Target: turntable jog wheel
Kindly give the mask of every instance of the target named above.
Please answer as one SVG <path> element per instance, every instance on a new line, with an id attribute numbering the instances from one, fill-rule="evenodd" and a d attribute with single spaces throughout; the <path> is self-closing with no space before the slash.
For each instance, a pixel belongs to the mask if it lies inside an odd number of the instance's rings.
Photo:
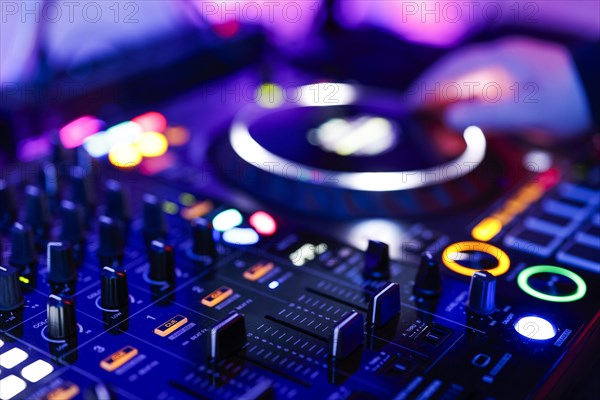
<path id="1" fill-rule="evenodd" d="M 216 162 L 227 177 L 256 196 L 293 211 L 333 217 L 358 217 L 414 215 L 437 212 L 473 202 L 494 186 L 496 178 L 503 169 L 486 150 L 486 137 L 477 126 L 468 127 L 462 135 L 432 121 L 420 121 L 403 110 L 402 96 L 345 84 L 322 83 L 296 88 L 286 92 L 285 101 L 276 107 L 266 108 L 257 103 L 248 105 L 236 116 L 226 140 L 218 146 Z"/>

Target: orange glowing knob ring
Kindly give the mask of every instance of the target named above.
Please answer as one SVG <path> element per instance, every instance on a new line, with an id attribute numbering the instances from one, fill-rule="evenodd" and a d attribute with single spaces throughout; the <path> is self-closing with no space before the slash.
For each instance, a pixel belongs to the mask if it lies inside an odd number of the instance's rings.
<path id="1" fill-rule="evenodd" d="M 497 266 L 491 269 L 486 269 L 486 272 L 488 272 L 495 276 L 500 276 L 507 272 L 510 266 L 510 260 L 507 254 L 499 248 L 489 244 L 475 241 L 464 241 L 455 243 L 445 248 L 442 254 L 442 261 L 448 269 L 459 274 L 471 277 L 475 271 L 474 269 L 463 266 L 458 261 L 460 258 L 460 254 L 467 251 L 476 251 L 488 254 L 495 258 L 498 262 Z"/>

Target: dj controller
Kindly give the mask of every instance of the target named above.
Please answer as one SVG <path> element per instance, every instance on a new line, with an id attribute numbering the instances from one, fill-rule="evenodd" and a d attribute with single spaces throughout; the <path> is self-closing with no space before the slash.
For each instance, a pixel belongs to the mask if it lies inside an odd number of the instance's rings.
<path id="1" fill-rule="evenodd" d="M 105 125 L 91 116 L 82 117 L 51 135 L 46 151 L 0 170 L 0 399 L 318 399 L 485 399 L 561 397 L 574 376 L 585 372 L 597 349 L 599 323 L 598 296 L 600 277 L 600 167 L 592 138 L 575 152 L 548 152 L 512 139 L 494 138 L 474 125 L 459 134 L 411 113 L 400 113 L 393 95 L 341 83 L 307 85 L 294 101 L 249 104 L 229 114 L 218 104 L 203 104 L 202 116 L 223 113 L 223 123 L 213 123 L 214 137 L 203 131 L 211 121 L 186 108 L 189 99 L 159 111 L 131 114 Z"/>

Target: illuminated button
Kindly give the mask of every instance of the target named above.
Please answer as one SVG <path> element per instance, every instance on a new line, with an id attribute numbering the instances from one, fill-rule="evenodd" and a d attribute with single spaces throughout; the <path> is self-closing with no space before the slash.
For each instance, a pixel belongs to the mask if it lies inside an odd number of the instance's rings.
<path id="1" fill-rule="evenodd" d="M 587 187 L 567 182 L 562 182 L 558 187 L 558 191 L 563 199 L 567 199 L 585 204 L 590 204 L 597 205 L 600 201 L 600 196 L 597 191 Z"/>
<path id="2" fill-rule="evenodd" d="M 223 286 L 204 297 L 201 301 L 202 304 L 208 307 L 213 307 L 219 304 L 231 296 L 235 292 L 230 287 Z"/>
<path id="3" fill-rule="evenodd" d="M 102 121 L 90 116 L 83 116 L 69 123 L 60 129 L 59 134 L 60 140 L 64 147 L 68 149 L 80 146 L 86 138 L 96 133 L 101 129 L 103 123 Z"/>
<path id="4" fill-rule="evenodd" d="M 487 217 L 474 227 L 471 233 L 473 238 L 480 241 L 486 242 L 494 238 L 501 231 L 503 226 L 501 222 L 497 219 L 492 217 Z"/>
<path id="5" fill-rule="evenodd" d="M 22 362 L 28 358 L 28 354 L 24 351 L 18 348 L 14 348 L 0 355 L 0 364 L 3 368 L 10 369 L 14 367 Z"/>
<path id="6" fill-rule="evenodd" d="M 266 236 L 270 236 L 274 234 L 277 229 L 277 225 L 275 221 L 272 216 L 263 211 L 258 211 L 250 216 L 249 221 L 250 225 L 260 234 Z"/>
<path id="7" fill-rule="evenodd" d="M 219 213 L 213 218 L 212 222 L 214 230 L 222 232 L 229 230 L 240 225 L 243 221 L 243 217 L 239 211 L 235 209 L 229 209 Z"/>
<path id="8" fill-rule="evenodd" d="M 505 252 L 498 248 L 489 244 L 475 241 L 466 241 L 452 244 L 444 249 L 442 256 L 442 261 L 447 268 L 462 275 L 471 277 L 473 275 L 474 269 L 459 264 L 458 260 L 466 258 L 463 252 L 471 251 L 472 252 L 481 252 L 489 255 L 493 257 L 497 260 L 497 265 L 493 268 L 489 269 L 485 269 L 485 271 L 495 276 L 500 276 L 507 272 L 510 266 L 510 260 L 508 256 Z"/>
<path id="9" fill-rule="evenodd" d="M 550 231 L 539 232 L 540 227 L 535 227 L 536 230 L 529 229 L 521 226 L 517 226 L 504 237 L 504 244 L 512 249 L 546 258 L 550 256 L 562 241 L 561 237 L 555 235 L 556 231 Z"/>
<path id="10" fill-rule="evenodd" d="M 160 327 L 155 328 L 153 332 L 158 336 L 165 337 L 172 333 L 184 325 L 188 322 L 187 318 L 181 315 L 176 315 L 176 316 L 167 321 L 159 326 Z"/>
<path id="11" fill-rule="evenodd" d="M 520 272 L 517 278 L 517 283 L 520 289 L 531 296 L 543 300 L 553 302 L 571 302 L 579 300 L 585 296 L 587 289 L 585 281 L 577 274 L 569 270 L 555 266 L 543 265 L 538 265 L 527 268 Z M 562 276 L 571 280 L 576 286 L 575 292 L 565 295 L 557 295 L 543 292 L 533 287 L 529 282 L 531 277 L 538 274 L 553 274 Z"/>
<path id="12" fill-rule="evenodd" d="M 168 141 L 171 146 L 180 146 L 186 144 L 189 140 L 190 135 L 189 131 L 184 127 L 180 126 L 168 127 L 165 132 L 165 136 L 167 137 Z"/>
<path id="13" fill-rule="evenodd" d="M 132 359 L 139 354 L 138 350 L 131 346 L 125 346 L 125 347 L 114 353 L 100 362 L 100 367 L 107 371 L 111 372 L 115 370 L 128 362 Z"/>
<path id="14" fill-rule="evenodd" d="M 576 206 L 574 206 L 569 203 L 564 202 L 551 199 L 547 199 L 542 202 L 542 208 L 546 213 L 561 216 L 572 219 L 583 220 L 587 214 L 586 210 Z"/>
<path id="15" fill-rule="evenodd" d="M 46 394 L 46 400 L 69 400 L 77 396 L 80 392 L 80 388 L 75 384 L 71 382 L 65 382 L 57 388 Z"/>
<path id="16" fill-rule="evenodd" d="M 222 237 L 224 241 L 232 245 L 248 246 L 256 244 L 260 240 L 259 236 L 254 229 L 250 228 L 233 228 L 224 232 Z"/>
<path id="17" fill-rule="evenodd" d="M 137 148 L 142 156 L 150 158 L 154 157 L 158 157 L 166 153 L 168 149 L 168 141 L 162 133 L 151 131 L 147 132 L 144 132 L 140 138 L 136 143 Z"/>
<path id="18" fill-rule="evenodd" d="M 176 203 L 169 201 L 165 201 L 163 202 L 163 206 L 162 208 L 164 212 L 170 215 L 175 215 L 178 213 L 179 209 L 178 205 Z"/>
<path id="19" fill-rule="evenodd" d="M 196 198 L 193 194 L 187 193 L 181 193 L 178 199 L 181 204 L 185 206 L 190 207 L 196 203 Z"/>
<path id="20" fill-rule="evenodd" d="M 51 373 L 54 369 L 52 365 L 45 361 L 41 360 L 37 360 L 22 369 L 21 374 L 24 378 L 33 383 L 37 382 L 45 377 Z"/>
<path id="21" fill-rule="evenodd" d="M 182 209 L 181 214 L 184 219 L 190 221 L 200 217 L 204 216 L 214 208 L 213 204 L 210 200 L 206 200 L 198 203 L 187 208 Z"/>
<path id="22" fill-rule="evenodd" d="M 84 139 L 83 146 L 90 156 L 96 158 L 102 157 L 108 154 L 111 147 L 112 146 L 106 134 L 106 133 L 101 132 Z"/>
<path id="23" fill-rule="evenodd" d="M 548 321 L 540 317 L 532 316 L 527 316 L 519 319 L 514 326 L 515 330 L 521 335 L 533 340 L 547 340 L 553 338 L 557 332 L 554 326 Z"/>
<path id="24" fill-rule="evenodd" d="M 25 389 L 27 385 L 25 381 L 18 377 L 14 375 L 10 375 L 0 380 L 0 400 L 7 400 L 11 399 L 15 396 L 20 393 Z"/>
<path id="25" fill-rule="evenodd" d="M 119 168 L 131 168 L 139 165 L 142 160 L 142 156 L 140 152 L 136 146 L 132 144 L 128 143 L 118 143 L 111 147 L 109 154 L 109 160 L 111 164 Z"/>
<path id="26" fill-rule="evenodd" d="M 142 127 L 144 131 L 149 131 L 164 132 L 167 127 L 167 121 L 165 117 L 161 114 L 157 112 L 147 112 L 132 119 L 131 121 L 137 124 Z"/>
<path id="27" fill-rule="evenodd" d="M 243 277 L 247 280 L 251 281 L 255 281 L 259 279 L 264 276 L 274 268 L 274 262 L 259 262 L 249 268 L 243 273 Z"/>

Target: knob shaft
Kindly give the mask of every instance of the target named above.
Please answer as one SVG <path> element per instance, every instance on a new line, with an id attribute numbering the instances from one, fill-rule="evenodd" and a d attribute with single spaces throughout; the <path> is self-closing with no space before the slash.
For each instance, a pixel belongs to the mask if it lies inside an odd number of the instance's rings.
<path id="1" fill-rule="evenodd" d="M 9 260 L 10 265 L 20 270 L 23 270 L 29 267 L 34 268 L 38 262 L 37 253 L 35 247 L 33 235 L 31 228 L 27 225 L 16 222 L 11 229 L 11 253 Z"/>
<path id="2" fill-rule="evenodd" d="M 167 233 L 167 227 L 162 208 L 162 202 L 155 196 L 151 194 L 145 194 L 143 200 L 143 232 L 145 240 L 148 244 L 155 240 L 161 240 L 165 238 Z"/>
<path id="3" fill-rule="evenodd" d="M 194 257 L 203 258 L 207 260 L 214 259 L 216 255 L 216 246 L 213 235 L 213 229 L 209 221 L 203 218 L 195 218 L 192 223 L 192 236 L 193 241 L 192 252 Z"/>
<path id="4" fill-rule="evenodd" d="M 19 274 L 17 269 L 9 266 L 0 266 L 0 311 L 11 311 L 21 307 L 24 303 L 24 299 L 19 281 Z"/>
<path id="5" fill-rule="evenodd" d="M 385 280 L 390 277 L 390 272 L 389 270 L 390 266 L 389 249 L 387 244 L 382 242 L 370 240 L 365 255 L 363 274 L 366 279 Z"/>
<path id="6" fill-rule="evenodd" d="M 99 219 L 99 245 L 98 254 L 102 266 L 111 266 L 122 261 L 124 249 L 124 232 L 122 223 L 118 220 L 107 216 L 101 216 Z"/>
<path id="7" fill-rule="evenodd" d="M 61 201 L 61 220 L 62 224 L 61 229 L 61 239 L 70 243 L 82 245 L 85 240 L 85 225 L 84 214 L 82 206 L 70 201 Z"/>
<path id="8" fill-rule="evenodd" d="M 17 208 L 15 203 L 13 194 L 11 188 L 5 180 L 0 179 L 0 230 L 8 229 L 13 222 L 15 221 L 17 213 Z"/>
<path id="9" fill-rule="evenodd" d="M 441 292 L 441 283 L 439 265 L 430 252 L 424 252 L 421 257 L 421 262 L 415 281 L 413 290 L 416 295 L 424 297 L 437 297 Z"/>
<path id="10" fill-rule="evenodd" d="M 469 310 L 474 313 L 480 315 L 488 315 L 494 312 L 495 308 L 496 279 L 495 276 L 485 271 L 476 271 L 472 276 L 469 289 L 469 295 L 467 305 Z"/>
<path id="11" fill-rule="evenodd" d="M 39 176 L 39 185 L 43 190 L 46 196 L 49 200 L 49 204 L 52 210 L 55 210 L 61 193 L 59 172 L 55 164 L 51 163 L 45 163 L 40 165 Z"/>
<path id="12" fill-rule="evenodd" d="M 48 276 L 48 280 L 53 283 L 65 283 L 74 282 L 77 277 L 77 272 L 73 257 L 72 247 L 67 242 L 50 242 L 47 246 Z"/>
<path id="13" fill-rule="evenodd" d="M 73 298 L 64 294 L 50 294 L 47 305 L 47 312 L 48 334 L 49 338 L 58 340 L 65 339 L 77 332 L 77 326 L 75 312 L 75 304 Z"/>
<path id="14" fill-rule="evenodd" d="M 130 219 L 130 214 L 128 202 L 121 184 L 114 180 L 108 180 L 106 183 L 106 209 L 105 214 L 111 218 L 121 220 L 126 226 Z"/>
<path id="15" fill-rule="evenodd" d="M 74 203 L 80 205 L 84 213 L 85 218 L 89 218 L 92 214 L 97 204 L 97 200 L 93 188 L 93 184 L 90 175 L 86 173 L 85 169 L 79 166 L 74 166 L 70 172 L 71 198 Z"/>
<path id="16" fill-rule="evenodd" d="M 149 261 L 150 266 L 149 277 L 151 280 L 158 281 L 170 281 L 174 279 L 174 252 L 173 247 L 165 244 L 163 242 L 154 240 L 151 244 L 150 250 Z"/>
<path id="17" fill-rule="evenodd" d="M 49 228 L 49 218 L 48 203 L 45 195 L 36 186 L 27 186 L 25 192 L 25 222 L 32 227 L 34 235 L 34 239 L 39 248 L 42 249 L 45 245 L 48 236 Z"/>
<path id="18" fill-rule="evenodd" d="M 101 276 L 101 303 L 103 308 L 112 309 L 118 309 L 126 307 L 129 303 L 129 297 L 126 272 L 121 270 L 116 270 L 110 267 L 105 266 L 102 271 Z"/>

